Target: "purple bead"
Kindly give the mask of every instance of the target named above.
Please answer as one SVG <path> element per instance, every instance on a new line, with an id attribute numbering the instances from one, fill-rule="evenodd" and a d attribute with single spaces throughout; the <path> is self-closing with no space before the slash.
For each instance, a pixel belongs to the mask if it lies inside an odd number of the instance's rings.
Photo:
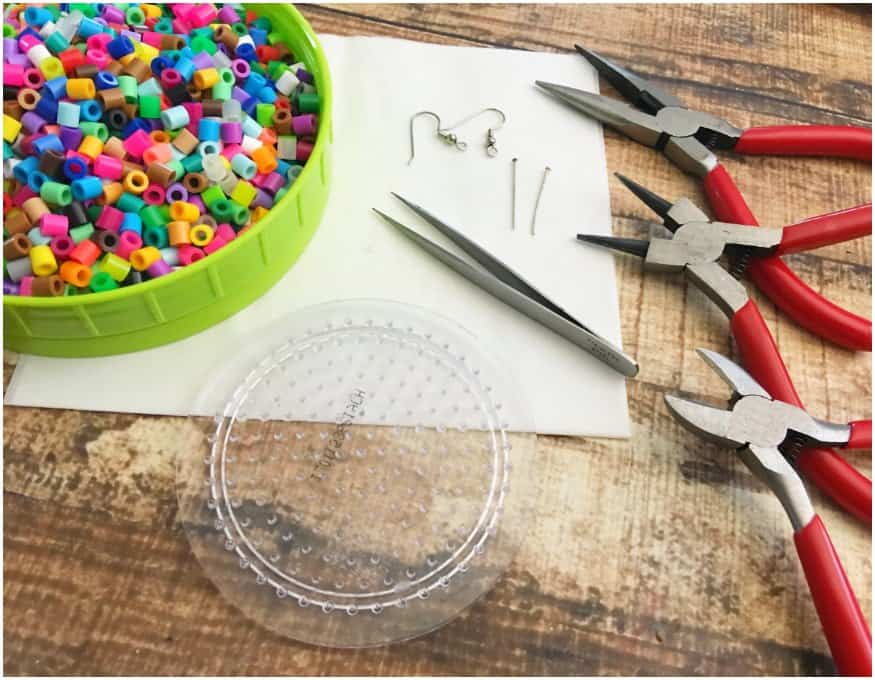
<path id="1" fill-rule="evenodd" d="M 151 265 L 147 269 L 150 278 L 156 278 L 171 273 L 172 269 L 170 265 L 163 259 L 158 259 Z"/>
<path id="2" fill-rule="evenodd" d="M 265 177 L 265 178 L 262 182 L 262 188 L 267 192 L 274 196 L 285 184 L 287 182 L 283 176 L 276 172 L 272 172 Z"/>
<path id="3" fill-rule="evenodd" d="M 19 54 L 18 43 L 14 38 L 3 38 L 3 46 L 4 54 L 7 59 L 13 55 Z"/>
<path id="4" fill-rule="evenodd" d="M 84 135 L 83 131 L 81 129 L 61 126 L 59 136 L 63 145 L 66 150 L 77 150 Z"/>
<path id="5" fill-rule="evenodd" d="M 249 99 L 250 95 L 244 90 L 238 86 L 235 86 L 232 91 L 232 97 L 238 101 L 242 103 Z"/>
<path id="6" fill-rule="evenodd" d="M 133 31 L 123 30 L 121 34 L 129 38 L 133 42 L 140 42 L 141 38 L 140 34 Z"/>
<path id="7" fill-rule="evenodd" d="M 177 182 L 168 186 L 166 190 L 166 201 L 168 205 L 176 201 L 187 201 L 189 197 L 188 191 L 186 189 L 181 183 Z"/>
<path id="8" fill-rule="evenodd" d="M 221 124 L 221 138 L 224 143 L 235 144 L 241 143 L 243 136 L 242 124 L 238 122 L 226 122 Z"/>
<path id="9" fill-rule="evenodd" d="M 238 82 L 241 82 L 247 78 L 248 78 L 251 73 L 251 68 L 245 60 L 239 59 L 234 59 L 231 63 L 230 67 Z"/>
<path id="10" fill-rule="evenodd" d="M 217 46 L 217 50 L 221 52 L 226 55 L 230 55 L 229 54 L 228 48 L 224 45 L 225 44 L 220 42 Z"/>
<path id="11" fill-rule="evenodd" d="M 39 115 L 32 111 L 26 111 L 20 120 L 23 128 L 28 134 L 32 134 L 38 132 L 46 125 L 46 121 Z"/>
<path id="12" fill-rule="evenodd" d="M 195 194 L 193 195 L 189 195 L 188 202 L 198 207 L 199 210 L 202 215 L 206 213 L 206 207 L 203 201 L 199 195 Z"/>
<path id="13" fill-rule="evenodd" d="M 31 66 L 31 63 L 25 54 L 18 53 L 16 54 L 4 55 L 5 61 L 10 64 L 19 65 L 27 67 Z"/>
<path id="14" fill-rule="evenodd" d="M 198 70 L 203 69 L 212 68 L 214 65 L 213 61 L 209 53 L 205 52 L 200 52 L 193 56 L 191 60 L 197 68 Z"/>
<path id="15" fill-rule="evenodd" d="M 270 194 L 261 189 L 257 189 L 255 197 L 250 205 L 250 208 L 259 207 L 263 207 L 269 209 L 273 206 L 274 200 Z"/>
<path id="16" fill-rule="evenodd" d="M 317 117 L 313 114 L 305 114 L 292 117 L 292 125 L 295 136 L 304 136 L 315 135 L 317 131 Z"/>
<path id="17" fill-rule="evenodd" d="M 101 13 L 101 17 L 109 23 L 114 23 L 121 24 L 125 23 L 125 14 L 118 8 L 110 4 L 105 4 Z"/>
<path id="18" fill-rule="evenodd" d="M 4 295 L 19 295 L 19 285 L 11 281 L 4 280 L 3 285 L 3 291 Z"/>
<path id="19" fill-rule="evenodd" d="M 296 75 L 299 81 L 304 82 L 310 84 L 314 83 L 314 76 L 304 69 L 299 68 L 296 73 Z"/>
<path id="20" fill-rule="evenodd" d="M 241 19 L 236 11 L 231 6 L 224 6 L 218 13 L 217 18 L 219 22 L 230 24 L 239 23 Z"/>

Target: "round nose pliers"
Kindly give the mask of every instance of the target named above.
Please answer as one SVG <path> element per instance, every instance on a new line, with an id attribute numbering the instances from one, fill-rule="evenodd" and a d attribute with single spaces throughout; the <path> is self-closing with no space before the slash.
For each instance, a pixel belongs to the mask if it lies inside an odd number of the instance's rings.
<path id="1" fill-rule="evenodd" d="M 824 525 L 814 510 L 803 483 L 792 467 L 792 453 L 802 442 L 830 446 L 846 446 L 853 436 L 852 428 L 816 419 L 797 406 L 773 399 L 762 386 L 740 367 L 717 353 L 700 349 L 699 354 L 733 391 L 728 411 L 670 395 L 664 396 L 668 409 L 685 428 L 719 445 L 734 449 L 745 465 L 773 491 L 784 507 L 793 527 L 795 544 L 822 627 L 838 671 L 843 675 L 870 676 L 872 671 L 871 635 L 854 593 Z"/>
<path id="2" fill-rule="evenodd" d="M 539 81 L 538 86 L 576 109 L 638 142 L 661 151 L 682 170 L 702 178 L 709 202 L 718 219 L 739 224 L 758 225 L 735 183 L 711 149 L 729 149 L 740 154 L 831 156 L 871 162 L 872 138 L 871 129 L 848 126 L 781 126 L 740 129 L 716 116 L 686 108 L 681 100 L 652 83 L 620 67 L 592 51 L 576 45 L 577 50 L 624 96 L 635 105 L 570 87 Z M 785 313 L 797 323 L 823 338 L 850 349 L 872 351 L 872 321 L 834 305 L 803 282 L 776 256 L 760 259 L 751 265 L 749 275 L 755 284 Z M 816 218 L 817 228 L 842 231 L 848 238 L 871 233 L 871 203 L 860 207 Z"/>
<path id="3" fill-rule="evenodd" d="M 673 204 L 637 183 L 618 175 L 622 182 L 662 219 L 664 225 L 672 234 L 671 238 L 645 240 L 578 234 L 579 240 L 643 257 L 647 268 L 665 271 L 682 271 L 726 314 L 744 364 L 767 390 L 773 385 L 789 385 L 793 398 L 785 400 L 801 408 L 801 402 L 792 385 L 774 339 L 754 300 L 750 298 L 743 284 L 734 277 L 743 273 L 740 264 L 751 266 L 758 260 L 831 242 L 832 237 L 842 241 L 842 230 L 834 230 L 827 236 L 808 221 L 778 229 L 711 221 L 690 199 L 682 198 Z M 811 442 L 795 455 L 799 470 L 837 503 L 859 519 L 871 523 L 871 481 L 851 466 L 836 452 Z M 851 422 L 846 448 L 871 448 L 871 420 Z M 719 263 L 723 255 L 734 255 L 735 266 L 731 273 Z"/>

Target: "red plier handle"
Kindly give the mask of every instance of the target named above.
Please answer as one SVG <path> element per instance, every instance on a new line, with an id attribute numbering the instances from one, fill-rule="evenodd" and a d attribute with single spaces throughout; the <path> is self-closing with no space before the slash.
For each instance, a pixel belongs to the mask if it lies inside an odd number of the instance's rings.
<path id="1" fill-rule="evenodd" d="M 746 368 L 773 398 L 803 407 L 771 333 L 754 301 L 750 300 L 730 319 L 730 328 L 738 346 L 742 361 Z M 861 474 L 833 450 L 825 448 L 805 448 L 798 454 L 796 464 L 800 472 L 844 509 L 862 521 L 871 524 L 872 485 L 870 480 Z M 855 446 L 864 443 L 866 432 L 866 420 L 862 424 L 852 428 L 852 436 Z M 869 424 L 869 438 L 871 441 L 871 424 Z M 860 428 L 854 438 L 856 427 Z"/>
<path id="2" fill-rule="evenodd" d="M 872 234 L 872 204 L 868 203 L 855 207 L 837 211 L 808 219 L 785 227 L 782 240 L 775 254 L 781 255 L 812 250 L 824 246 L 849 241 Z"/>
<path id="3" fill-rule="evenodd" d="M 859 676 L 870 677 L 872 672 L 872 653 L 871 634 L 848 579 L 824 525 L 816 514 L 812 521 L 795 533 L 794 538 L 797 550 L 821 624 L 837 669 L 843 676 Z"/>
<path id="4" fill-rule="evenodd" d="M 849 349 L 871 351 L 872 343 L 872 325 L 871 321 L 837 306 L 806 285 L 789 269 L 777 255 L 755 259 L 748 267 L 748 274 L 757 287 L 796 322 L 817 335 Z M 718 219 L 739 224 L 758 225 L 738 188 L 723 166 L 719 164 L 704 178 L 704 187 L 713 210 Z M 840 218 L 840 224 L 845 219 L 854 227 L 840 226 L 837 230 L 851 233 L 861 228 L 860 222 L 866 213 L 864 207 L 852 211 L 849 218 Z M 828 216 L 819 219 L 824 221 Z"/>
<path id="5" fill-rule="evenodd" d="M 752 155 L 766 154 L 775 155 L 824 156 L 862 160 L 871 160 L 872 148 L 872 129 L 859 127 L 818 125 L 810 126 L 791 126 L 756 127 L 745 130 L 732 150 L 741 154 Z"/>

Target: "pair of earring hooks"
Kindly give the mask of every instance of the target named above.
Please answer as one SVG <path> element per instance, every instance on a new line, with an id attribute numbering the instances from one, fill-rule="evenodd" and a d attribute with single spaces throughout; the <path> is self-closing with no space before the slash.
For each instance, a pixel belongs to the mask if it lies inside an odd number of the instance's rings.
<path id="1" fill-rule="evenodd" d="M 411 154 L 407 164 L 411 164 L 415 156 L 415 146 L 414 123 L 418 117 L 426 115 L 433 117 L 436 122 L 436 134 L 443 141 L 461 151 L 467 150 L 467 143 L 459 139 L 457 135 L 451 131 L 488 112 L 496 112 L 500 117 L 500 121 L 497 127 L 491 127 L 487 129 L 486 144 L 486 154 L 494 158 L 498 153 L 497 143 L 494 133 L 506 123 L 506 116 L 500 109 L 489 107 L 474 113 L 445 128 L 441 124 L 440 116 L 434 112 L 426 110 L 418 112 L 411 117 L 409 129 Z"/>

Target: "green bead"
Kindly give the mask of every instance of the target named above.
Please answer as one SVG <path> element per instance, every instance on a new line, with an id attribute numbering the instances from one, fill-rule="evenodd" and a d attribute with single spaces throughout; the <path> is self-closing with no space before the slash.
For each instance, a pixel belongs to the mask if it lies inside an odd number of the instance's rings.
<path id="1" fill-rule="evenodd" d="M 268 127 L 272 125 L 276 107 L 272 104 L 259 103 L 256 107 L 256 121 L 263 127 Z"/>
<path id="2" fill-rule="evenodd" d="M 225 195 L 221 188 L 217 185 L 212 185 L 200 194 L 202 200 L 207 207 L 211 207 L 214 202 L 225 199 Z"/>
<path id="3" fill-rule="evenodd" d="M 276 32 L 270 32 L 267 36 L 267 40 L 268 44 L 273 45 L 284 42 L 284 37 L 280 33 Z"/>
<path id="4" fill-rule="evenodd" d="M 250 213 L 248 208 L 236 203 L 232 203 L 231 212 L 231 220 L 233 224 L 239 227 L 245 226 L 249 219 Z"/>
<path id="5" fill-rule="evenodd" d="M 52 21 L 57 21 L 60 16 L 60 8 L 56 5 L 48 5 L 44 7 L 52 16 Z"/>
<path id="6" fill-rule="evenodd" d="M 102 292 L 118 288 L 118 283 L 112 278 L 110 274 L 104 271 L 97 271 L 92 277 L 89 286 L 93 292 Z"/>
<path id="7" fill-rule="evenodd" d="M 217 72 L 219 76 L 220 81 L 225 83 L 233 87 L 236 82 L 236 78 L 233 72 L 230 68 L 220 68 Z"/>
<path id="8" fill-rule="evenodd" d="M 297 96 L 296 100 L 299 113 L 319 113 L 320 109 L 320 97 L 318 93 L 302 93 Z"/>
<path id="9" fill-rule="evenodd" d="M 94 222 L 98 219 L 102 211 L 102 205 L 93 204 L 86 209 L 86 213 L 90 219 Z"/>
<path id="10" fill-rule="evenodd" d="M 70 45 L 66 38 L 58 31 L 54 31 L 44 42 L 45 46 L 55 55 L 69 47 Z"/>
<path id="11" fill-rule="evenodd" d="M 72 228 L 68 231 L 73 242 L 77 244 L 91 237 L 94 232 L 94 226 L 90 223 L 86 223 Z"/>
<path id="12" fill-rule="evenodd" d="M 151 205 L 143 208 L 139 211 L 139 215 L 143 223 L 144 228 L 164 226 L 166 223 L 159 207 L 157 206 Z"/>
<path id="13" fill-rule="evenodd" d="M 86 3 L 70 3 L 70 10 L 71 14 L 74 10 L 78 10 L 87 17 L 92 18 L 96 15 L 96 9 L 94 4 Z"/>
<path id="14" fill-rule="evenodd" d="M 267 76 L 268 74 L 267 69 L 263 67 L 260 63 L 256 62 L 249 62 L 251 72 L 259 74 L 263 76 Z"/>
<path id="15" fill-rule="evenodd" d="M 167 247 L 169 244 L 169 238 L 167 230 L 165 226 L 151 226 L 144 229 L 142 239 L 145 246 L 153 246 L 159 249 Z"/>
<path id="16" fill-rule="evenodd" d="M 155 25 L 153 30 L 156 32 L 169 34 L 173 33 L 173 28 L 172 21 L 167 17 L 163 17 L 157 21 Z"/>
<path id="17" fill-rule="evenodd" d="M 201 52 L 206 52 L 211 55 L 215 54 L 217 50 L 217 47 L 214 41 L 202 35 L 198 35 L 190 41 L 190 47 L 193 53 L 197 54 Z"/>
<path id="18" fill-rule="evenodd" d="M 129 192 L 123 192 L 116 202 L 115 207 L 120 210 L 127 213 L 139 213 L 146 205 L 144 201 L 138 196 Z"/>
<path id="19" fill-rule="evenodd" d="M 68 185 L 52 181 L 45 181 L 40 188 L 40 196 L 44 202 L 59 206 L 68 206 L 72 201 L 72 191 Z"/>
<path id="20" fill-rule="evenodd" d="M 160 118 L 161 110 L 161 100 L 159 96 L 142 96 L 139 100 L 139 116 L 146 119 L 156 119 Z"/>
<path id="21" fill-rule="evenodd" d="M 162 217 L 163 224 L 167 225 L 166 224 L 171 221 L 170 208 L 169 204 L 163 204 L 158 207 L 159 211 Z"/>
<path id="22" fill-rule="evenodd" d="M 210 211 L 216 218 L 220 222 L 226 222 L 230 220 L 233 212 L 233 204 L 228 198 L 222 198 L 212 202 L 208 207 Z"/>
<path id="23" fill-rule="evenodd" d="M 3 38 L 12 38 L 17 35 L 17 31 L 12 25 L 4 23 L 3 26 Z"/>
<path id="24" fill-rule="evenodd" d="M 70 296 L 74 296 L 78 294 L 78 289 L 71 284 L 67 283 L 65 286 L 63 296 L 65 297 Z"/>
<path id="25" fill-rule="evenodd" d="M 198 154 L 192 154 L 187 156 L 180 161 L 184 170 L 184 174 L 201 172 L 203 169 L 202 157 Z"/>
<path id="26" fill-rule="evenodd" d="M 252 26 L 256 28 L 260 29 L 268 33 L 272 32 L 272 24 L 269 18 L 262 16 L 257 18 L 252 22 Z"/>
<path id="27" fill-rule="evenodd" d="M 232 30 L 239 36 L 244 36 L 248 34 L 248 30 L 245 23 L 238 22 L 232 25 Z"/>
<path id="28" fill-rule="evenodd" d="M 138 92 L 138 82 L 133 76 L 125 75 L 117 75 L 118 85 L 125 97 L 126 103 L 136 103 L 139 95 Z"/>
<path id="29" fill-rule="evenodd" d="M 219 101 L 227 101 L 232 97 L 233 86 L 225 82 L 219 81 L 212 87 L 211 92 L 212 98 Z"/>
<path id="30" fill-rule="evenodd" d="M 272 80 L 276 81 L 287 69 L 287 65 L 284 62 L 272 60 L 273 61 L 268 62 L 267 70 Z"/>
<path id="31" fill-rule="evenodd" d="M 175 172 L 175 179 L 180 181 L 185 173 L 185 169 L 181 162 L 175 159 L 171 159 L 163 164 Z"/>
<path id="32" fill-rule="evenodd" d="M 85 135 L 89 135 L 97 137 L 102 142 L 107 142 L 109 135 L 107 125 L 101 122 L 88 121 L 84 121 L 79 124 L 79 127 Z"/>
<path id="33" fill-rule="evenodd" d="M 139 7 L 133 6 L 127 9 L 126 14 L 126 20 L 129 25 L 140 26 L 145 24 L 145 15 Z"/>
<path id="34" fill-rule="evenodd" d="M 4 140 L 3 145 L 3 160 L 14 157 L 15 153 L 10 144 Z"/>

